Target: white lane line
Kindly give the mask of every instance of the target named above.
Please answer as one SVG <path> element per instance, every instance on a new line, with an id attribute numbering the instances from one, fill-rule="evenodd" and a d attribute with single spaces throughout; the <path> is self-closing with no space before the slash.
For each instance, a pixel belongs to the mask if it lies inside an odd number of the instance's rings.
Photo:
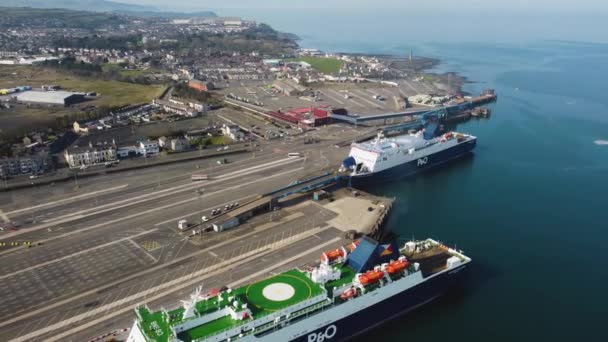
<path id="1" fill-rule="evenodd" d="M 133 305 L 128 305 L 123 308 L 118 308 L 125 304 L 145 297 L 148 303 L 185 288 L 189 287 L 206 279 L 217 275 L 227 271 L 225 266 L 234 265 L 237 260 L 252 260 L 275 251 L 265 246 L 258 250 L 253 250 L 244 255 L 239 256 L 216 264 L 188 275 L 173 279 L 169 282 L 146 290 L 106 305 L 108 307 L 99 307 L 87 313 L 76 315 L 62 322 L 56 323 L 29 333 L 11 340 L 15 342 L 29 341 L 39 336 L 73 325 L 87 317 L 92 316 L 101 317 L 83 324 L 79 324 L 74 327 L 52 337 L 46 340 L 49 342 L 59 341 L 75 333 L 96 325 L 113 317 L 133 310 Z M 304 239 L 326 228 L 320 228 L 299 234 L 289 241 L 285 241 L 280 247 L 287 246 L 294 242 Z M 293 260 L 300 258 L 310 253 L 310 249 L 304 252 L 263 270 L 259 272 L 267 272 L 271 269 Z M 152 297 L 146 297 L 159 289 L 168 289 Z M 108 310 L 108 308 L 117 308 L 103 316 L 101 313 Z M 337 241 L 331 240 L 326 243 L 317 247 L 323 247 L 330 243 L 334 243 Z M 138 302 L 137 307 L 145 302 Z M 339 237 L 334 239 L 340 241 Z"/>
<path id="2" fill-rule="evenodd" d="M 172 222 L 176 222 L 182 219 L 184 219 L 196 214 L 202 211 L 208 211 L 215 208 L 222 207 L 228 204 L 236 202 L 240 202 L 250 198 L 255 197 L 256 196 L 245 196 L 240 198 L 219 204 L 212 207 L 206 208 L 199 210 L 194 211 L 188 214 L 177 217 L 160 222 L 155 224 L 154 226 L 159 226 Z"/>
<path id="3" fill-rule="evenodd" d="M 303 216 L 303 213 L 297 212 L 284 218 L 279 222 L 275 222 L 264 224 L 252 231 L 241 236 L 228 239 L 211 246 L 185 256 L 171 262 L 164 263 L 150 267 L 142 271 L 132 274 L 120 279 L 96 288 L 78 294 L 70 298 L 46 305 L 41 308 L 33 310 L 19 316 L 13 316 L 12 318 L 0 321 L 0 328 L 8 325 L 34 316 L 39 315 L 43 312 L 59 307 L 68 303 L 96 293 L 103 290 L 113 287 L 142 276 L 149 273 L 161 270 L 166 267 L 179 262 L 208 252 L 214 249 L 233 244 L 237 241 L 248 238 L 273 228 L 284 222 Z M 262 247 L 258 244 L 258 250 Z M 166 245 L 161 248 L 166 249 Z"/>
<path id="4" fill-rule="evenodd" d="M 277 264 L 272 265 L 268 267 L 239 280 L 228 285 L 231 288 L 235 288 L 249 281 L 250 280 L 263 275 L 269 272 L 270 270 L 278 268 L 305 256 L 315 251 L 308 250 L 296 255 L 282 261 Z M 336 237 L 320 245 L 316 246 L 316 249 L 322 249 L 328 245 L 335 244 L 341 240 L 342 238 Z"/>
<path id="5" fill-rule="evenodd" d="M 286 158 L 278 161 L 231 173 L 218 178 L 218 179 L 202 183 L 181 185 L 175 187 L 154 192 L 156 193 L 142 195 L 86 210 L 71 214 L 67 217 L 59 220 L 45 223 L 41 225 L 21 230 L 0 236 L 0 240 L 6 240 L 22 234 L 43 229 L 89 216 L 119 209 L 166 196 L 188 191 L 224 181 L 241 177 L 253 171 L 264 171 L 271 168 L 286 165 L 298 161 L 298 159 L 292 158 Z M 166 194 L 169 190 L 174 192 Z M 271 178 L 267 177 L 260 180 Z M 14 251 L 9 249 L 7 252 Z M 180 204 L 185 203 L 183 200 Z M 243 187 L 241 185 L 236 187 Z M 111 206 L 118 204 L 117 206 Z"/>
<path id="6" fill-rule="evenodd" d="M 328 89 L 327 89 L 323 91 L 323 94 L 327 96 L 333 100 L 341 105 L 344 105 L 344 102 L 333 94 L 329 94 L 334 90 Z"/>
<path id="7" fill-rule="evenodd" d="M 405 80 L 403 80 L 406 85 L 414 91 L 414 94 L 420 94 L 420 92 L 414 87 L 412 85 L 409 81 Z"/>
<path id="8" fill-rule="evenodd" d="M 382 104 L 378 101 L 379 102 L 374 102 L 370 100 L 369 100 L 365 97 L 368 96 L 363 90 L 358 90 L 357 89 L 356 94 L 360 95 L 356 98 L 365 102 L 370 106 L 374 108 L 382 106 L 380 105 Z"/>
<path id="9" fill-rule="evenodd" d="M 262 171 L 275 166 L 282 166 L 293 162 L 293 160 L 289 158 L 282 159 L 259 165 L 245 169 L 239 170 L 216 177 L 215 180 L 203 182 L 182 184 L 171 188 L 164 189 L 118 201 L 75 212 L 59 217 L 43 221 L 46 223 L 51 223 L 64 218 L 70 218 L 75 215 L 85 214 L 92 211 L 95 214 L 107 211 L 106 208 L 117 209 L 127 206 L 162 197 L 162 196 L 174 194 L 220 182 L 224 180 L 229 180 L 254 171 Z M 29 228 L 28 230 L 30 231 L 35 228 Z"/>
<path id="10" fill-rule="evenodd" d="M 51 260 L 29 267 L 7 274 L 0 276 L 0 280 L 22 273 L 55 263 L 77 256 L 84 254 L 88 252 L 106 247 L 110 245 L 122 242 L 131 238 L 140 236 L 151 232 L 157 230 L 157 228 L 153 228 L 153 229 L 134 235 L 128 237 L 113 241 L 93 247 L 71 254 L 55 259 Z"/>
<path id="11" fill-rule="evenodd" d="M 144 248 L 138 244 L 134 242 L 131 238 L 126 239 L 134 246 L 142 251 L 150 258 L 154 261 L 154 263 L 158 262 L 158 260 L 153 256 Z"/>
<path id="12" fill-rule="evenodd" d="M 83 194 L 77 196 L 73 196 L 65 199 L 49 202 L 29 207 L 15 210 L 6 213 L 7 215 L 11 215 L 22 212 L 41 208 L 51 206 L 55 206 L 67 202 L 73 201 L 81 198 L 90 196 L 94 196 L 101 193 L 114 191 L 122 189 L 128 186 L 128 184 L 124 184 L 122 185 L 106 189 L 95 191 Z"/>

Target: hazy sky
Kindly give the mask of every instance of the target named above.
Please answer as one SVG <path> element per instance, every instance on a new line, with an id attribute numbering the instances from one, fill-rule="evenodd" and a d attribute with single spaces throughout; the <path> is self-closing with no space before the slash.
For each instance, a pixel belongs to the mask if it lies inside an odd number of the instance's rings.
<path id="1" fill-rule="evenodd" d="M 375 8 L 380 7 L 387 8 L 422 9 L 436 8 L 488 10 L 509 9 L 523 11 L 528 10 L 536 12 L 551 11 L 574 11 L 581 12 L 608 11 L 608 1 L 604 0 L 476 0 L 174 0 L 170 1 L 164 0 L 113 0 L 119 2 L 150 5 L 165 9 L 207 9 L 240 8 L 248 9 L 255 8 L 347 8 Z"/>

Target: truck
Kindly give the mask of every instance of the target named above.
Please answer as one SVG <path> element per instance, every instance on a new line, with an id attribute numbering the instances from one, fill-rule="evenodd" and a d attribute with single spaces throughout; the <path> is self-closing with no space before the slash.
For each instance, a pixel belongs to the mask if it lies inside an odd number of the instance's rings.
<path id="1" fill-rule="evenodd" d="M 178 221 L 178 229 L 180 229 L 182 231 L 187 230 L 189 228 L 189 224 L 187 220 L 183 219 Z"/>

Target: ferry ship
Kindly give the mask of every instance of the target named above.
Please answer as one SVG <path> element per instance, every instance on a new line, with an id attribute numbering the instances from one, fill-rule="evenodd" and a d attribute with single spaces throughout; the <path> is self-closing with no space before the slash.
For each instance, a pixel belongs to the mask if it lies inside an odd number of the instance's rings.
<path id="1" fill-rule="evenodd" d="M 134 309 L 136 317 L 127 342 L 219 342 L 238 341 L 247 342 L 268 341 L 327 342 L 344 341 L 433 300 L 461 280 L 472 260 L 460 251 L 448 247 L 432 239 L 409 241 L 400 249 L 395 243 L 383 244 L 365 236 L 351 245 L 323 253 L 319 265 L 305 269 L 293 269 L 235 289 L 223 288 L 203 295 L 200 287 L 179 307 L 170 311 L 162 310 L 153 312 L 146 305 Z"/>
<path id="2" fill-rule="evenodd" d="M 465 155 L 474 149 L 477 138 L 471 135 L 454 132 L 441 133 L 441 127 L 436 124 L 429 124 L 424 129 L 417 132 L 386 139 L 381 133 L 373 141 L 361 143 L 353 143 L 349 155 L 342 163 L 341 172 L 349 172 L 351 186 L 356 187 L 379 181 L 383 181 L 412 175 L 421 171 L 437 166 Z"/>

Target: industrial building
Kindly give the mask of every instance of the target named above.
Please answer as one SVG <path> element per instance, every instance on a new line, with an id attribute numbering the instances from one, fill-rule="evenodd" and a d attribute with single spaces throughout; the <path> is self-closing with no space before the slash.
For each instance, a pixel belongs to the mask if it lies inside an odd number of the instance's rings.
<path id="1" fill-rule="evenodd" d="M 267 113 L 267 114 L 272 116 L 283 121 L 303 126 L 313 127 L 321 125 L 327 124 L 331 121 L 329 110 L 325 108 L 320 108 L 304 107 L 300 108 L 292 109 L 286 112 L 276 111 L 271 111 Z"/>
<path id="2" fill-rule="evenodd" d="M 203 92 L 215 89 L 213 83 L 209 82 L 201 81 L 194 79 L 188 81 L 187 85 L 191 88 L 195 89 L 202 92 Z"/>
<path id="3" fill-rule="evenodd" d="M 53 105 L 58 105 L 67 107 L 77 103 L 82 102 L 86 100 L 84 93 L 77 93 L 62 91 L 26 91 L 21 93 L 20 93 L 15 96 L 18 102 L 25 103 L 29 103 Z"/>

